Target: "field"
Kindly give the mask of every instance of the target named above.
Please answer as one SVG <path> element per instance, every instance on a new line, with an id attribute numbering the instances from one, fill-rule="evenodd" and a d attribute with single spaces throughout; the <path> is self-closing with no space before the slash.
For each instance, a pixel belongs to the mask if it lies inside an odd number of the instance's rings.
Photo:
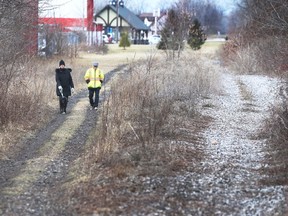
<path id="1" fill-rule="evenodd" d="M 97 54 L 80 52 L 80 58 L 76 59 L 77 64 L 86 65 L 91 65 L 93 61 L 98 61 L 100 64 L 99 68 L 100 66 L 104 71 L 108 71 L 118 66 L 124 64 L 128 64 L 140 60 L 148 60 L 152 56 L 157 58 L 161 58 L 165 57 L 164 51 L 158 49 L 153 45 L 132 45 L 124 50 L 124 49 L 120 47 L 116 44 L 108 44 L 108 54 Z M 184 55 L 186 53 L 190 54 L 191 52 L 196 53 L 214 54 L 219 49 L 223 42 L 219 41 L 214 41 L 205 43 L 200 51 L 193 51 L 188 49 L 184 51 Z"/>

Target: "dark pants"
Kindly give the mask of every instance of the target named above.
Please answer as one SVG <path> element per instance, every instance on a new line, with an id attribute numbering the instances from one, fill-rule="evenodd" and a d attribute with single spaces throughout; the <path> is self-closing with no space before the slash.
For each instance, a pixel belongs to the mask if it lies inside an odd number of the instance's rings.
<path id="1" fill-rule="evenodd" d="M 59 101 L 60 109 L 60 113 L 65 112 L 66 114 L 66 110 L 68 101 L 68 95 L 67 97 L 63 96 L 65 97 L 59 96 Z"/>
<path id="2" fill-rule="evenodd" d="M 89 101 L 91 106 L 94 107 L 98 107 L 99 99 L 100 88 L 101 90 L 100 86 L 99 88 L 88 88 L 89 92 Z"/>

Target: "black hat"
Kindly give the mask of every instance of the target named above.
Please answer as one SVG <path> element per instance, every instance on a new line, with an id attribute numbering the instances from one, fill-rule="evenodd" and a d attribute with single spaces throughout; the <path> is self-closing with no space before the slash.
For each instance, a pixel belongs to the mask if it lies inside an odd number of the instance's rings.
<path id="1" fill-rule="evenodd" d="M 61 61 L 60 59 L 59 66 L 64 65 L 65 67 L 65 63 L 62 59 Z"/>

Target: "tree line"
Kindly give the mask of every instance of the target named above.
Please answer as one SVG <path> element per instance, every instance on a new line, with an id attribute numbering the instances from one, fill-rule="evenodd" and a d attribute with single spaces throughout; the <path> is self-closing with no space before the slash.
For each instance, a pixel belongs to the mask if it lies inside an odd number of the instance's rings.
<path id="1" fill-rule="evenodd" d="M 257 53 L 257 63 L 266 71 L 273 74 L 274 72 L 281 73 L 287 71 L 288 47 L 288 4 L 287 0 L 268 0 L 264 1 L 258 0 L 242 0 L 238 5 L 236 10 L 231 14 L 228 27 L 229 31 L 229 36 L 231 40 L 226 46 L 226 57 L 232 57 L 240 50 L 251 46 Z"/>

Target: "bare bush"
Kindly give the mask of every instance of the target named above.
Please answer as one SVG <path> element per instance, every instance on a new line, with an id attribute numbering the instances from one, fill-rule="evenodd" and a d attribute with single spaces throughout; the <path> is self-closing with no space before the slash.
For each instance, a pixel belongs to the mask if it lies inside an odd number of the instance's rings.
<path id="1" fill-rule="evenodd" d="M 287 158 L 288 148 L 288 115 L 286 103 L 284 109 L 280 107 L 274 106 L 271 118 L 266 122 L 266 126 L 265 130 L 262 135 L 266 138 L 269 144 L 266 147 L 267 154 L 266 155 L 266 163 L 270 165 L 265 167 L 262 171 L 266 177 L 262 179 L 263 183 L 271 185 L 288 185 L 288 168 L 287 164 L 288 162 Z"/>
<path id="2" fill-rule="evenodd" d="M 288 25 L 287 20 L 288 22 L 287 10 L 288 12 L 288 6 L 287 1 L 283 0 L 273 0 L 263 1 L 251 0 L 246 2 L 245 6 L 246 11 L 245 15 L 247 18 L 250 25 L 256 30 L 254 33 L 256 37 L 266 34 L 281 35 L 287 33 Z"/>
<path id="3" fill-rule="evenodd" d="M 37 7 L 34 2 L 17 0 L 15 1 L 2 1 L 0 4 L 0 67 L 0 101 L 1 105 L 0 124 L 2 127 L 13 119 L 21 120 L 20 116 L 15 115 L 15 111 L 12 116 L 10 113 L 14 111 L 13 107 L 17 105 L 19 109 L 23 108 L 22 104 L 27 102 L 27 92 L 24 85 L 22 85 L 23 80 L 26 77 L 22 77 L 23 66 L 20 62 L 24 59 L 27 54 L 33 51 L 33 45 L 35 42 L 35 31 L 38 31 L 35 27 L 35 21 L 37 21 Z M 26 109 L 30 112 L 30 107 Z M 27 110 L 23 110 L 23 114 Z"/>
<path id="4" fill-rule="evenodd" d="M 232 69 L 238 73 L 243 74 L 252 74 L 261 73 L 262 71 L 262 69 L 260 65 L 257 57 L 258 53 L 258 51 L 257 47 L 253 46 L 250 46 L 239 50 L 238 51 L 232 62 L 230 62 L 230 65 Z"/>
<path id="5" fill-rule="evenodd" d="M 261 66 L 261 70 L 257 69 L 260 71 L 265 70 L 266 73 L 277 73 L 283 75 L 287 71 L 282 69 L 286 67 L 287 55 L 287 51 L 288 42 L 287 38 L 288 20 L 288 5 L 286 0 L 270 0 L 266 1 L 252 0 L 242 1 L 237 11 L 233 16 L 238 16 L 237 20 L 235 17 L 231 19 L 233 23 L 230 24 L 230 29 L 229 42 L 225 46 L 223 52 L 224 61 L 228 59 L 233 60 L 229 62 L 239 61 L 239 55 L 241 56 L 245 53 L 250 53 L 250 57 L 254 58 L 251 62 L 257 62 L 257 67 Z M 253 47 L 253 52 L 251 52 L 251 47 Z M 246 60 L 249 66 L 250 62 Z M 240 54 L 236 54 L 239 50 Z M 246 58 L 248 56 L 244 54 Z"/>
<path id="6" fill-rule="evenodd" d="M 228 41 L 223 47 L 220 53 L 222 60 L 225 65 L 229 65 L 233 70 L 238 72 L 242 74 L 253 74 L 257 73 L 272 74 L 277 74 L 285 78 L 286 66 L 286 61 L 288 57 L 286 51 L 284 51 L 288 49 L 288 43 L 287 38 L 281 37 L 275 37 L 261 38 L 256 42 L 249 44 L 244 44 L 243 40 L 239 37 L 234 38 Z"/>
<path id="7" fill-rule="evenodd" d="M 267 71 L 271 73 L 275 73 L 283 77 L 287 77 L 287 69 L 285 69 L 285 65 L 287 65 L 288 53 L 287 54 L 288 46 L 288 41 L 287 37 L 279 36 L 275 37 L 271 37 L 262 39 L 261 38 L 257 44 L 257 54 L 256 56 L 258 61 L 261 65 L 265 71 Z"/>
<path id="8" fill-rule="evenodd" d="M 157 62 L 152 65 L 148 63 L 136 64 L 131 64 L 129 69 L 123 75 L 113 82 L 109 96 L 100 110 L 101 118 L 95 133 L 98 141 L 93 148 L 94 152 L 91 153 L 91 157 L 97 160 L 105 160 L 110 158 L 110 162 L 114 160 L 113 155 L 117 155 L 116 158 L 127 158 L 124 160 L 133 161 L 152 160 L 161 157 L 168 159 L 170 157 L 177 157 L 177 148 L 181 148 L 181 145 L 171 145 L 172 141 L 177 139 L 179 128 L 183 127 L 186 121 L 199 117 L 196 106 L 202 97 L 210 93 L 213 89 L 212 84 L 215 80 L 209 67 L 205 67 L 201 60 L 191 59 L 180 61 L 176 63 L 168 62 Z"/>
<path id="9" fill-rule="evenodd" d="M 51 119 L 52 115 L 55 115 L 55 110 L 58 110 L 58 99 L 55 92 L 56 87 L 55 78 L 55 69 L 58 65 L 59 59 L 52 59 L 49 61 L 36 58 L 32 58 L 29 56 L 23 56 L 11 67 L 6 67 L 5 73 L 0 74 L 3 78 L 0 79 L 1 84 L 0 87 L 0 153 L 1 157 L 12 147 L 13 150 L 14 143 L 25 135 L 29 134 Z M 75 84 L 75 90 L 80 89 L 85 86 L 85 82 L 83 80 L 83 65 L 74 65 L 72 61 L 67 60 L 66 65 L 73 68 L 73 72 L 72 73 Z"/>

